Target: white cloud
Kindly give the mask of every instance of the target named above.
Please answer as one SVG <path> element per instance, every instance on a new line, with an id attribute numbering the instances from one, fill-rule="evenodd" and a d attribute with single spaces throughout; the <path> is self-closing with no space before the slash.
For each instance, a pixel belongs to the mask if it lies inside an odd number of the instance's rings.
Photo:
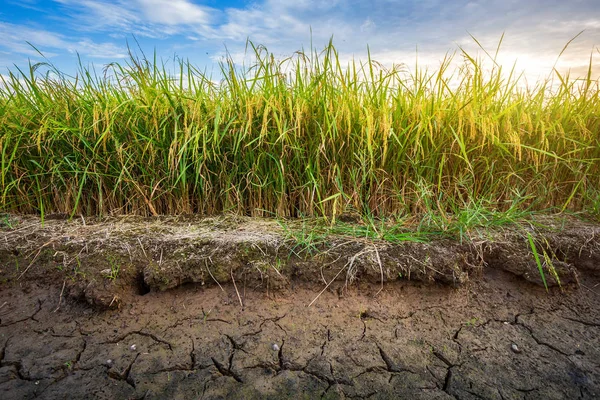
<path id="1" fill-rule="evenodd" d="M 113 59 L 125 57 L 127 53 L 121 47 L 109 42 L 102 43 L 98 43 L 86 38 L 72 41 L 62 35 L 52 32 L 46 30 L 33 28 L 21 25 L 0 22 L 0 37 L 4 38 L 0 44 L 0 48 L 4 48 L 11 52 L 36 58 L 40 56 L 39 51 L 46 57 L 53 57 L 66 50 L 72 53 L 78 52 L 83 55 L 93 58 L 104 58 Z"/>
<path id="2" fill-rule="evenodd" d="M 215 9 L 191 0 L 54 0 L 63 5 L 64 23 L 76 31 L 103 34 L 121 41 L 131 35 L 156 39 L 171 39 L 170 46 L 205 51 L 205 46 L 211 47 L 212 60 L 220 60 L 224 44 L 237 61 L 248 59 L 243 54 L 247 38 L 258 44 L 263 44 L 277 56 L 287 56 L 302 48 L 307 49 L 311 42 L 319 49 L 332 37 L 342 60 L 365 59 L 368 44 L 373 58 L 388 66 L 401 63 L 413 66 L 417 48 L 420 65 L 436 69 L 447 52 L 455 51 L 459 45 L 475 56 L 484 54 L 468 32 L 472 34 L 488 51 L 493 52 L 504 31 L 505 37 L 498 59 L 508 70 L 516 60 L 518 69 L 527 69 L 527 79 L 547 76 L 564 45 L 583 28 L 587 31 L 571 44 L 556 66 L 563 72 L 570 67 L 578 74 L 589 61 L 589 54 L 600 40 L 600 13 L 594 0 L 578 0 L 570 2 L 559 0 L 375 0 L 368 2 L 360 0 L 335 1 L 305 0 L 257 0 L 244 7 Z M 0 36 L 8 38 L 10 48 L 28 51 L 24 36 L 54 51 L 62 46 L 70 51 L 84 51 L 95 57 L 107 58 L 120 56 L 124 52 L 110 43 L 96 45 L 80 39 L 70 40 L 58 34 L 35 29 L 15 38 L 0 31 Z"/>
<path id="3" fill-rule="evenodd" d="M 360 27 L 361 32 L 365 32 L 373 30 L 376 28 L 376 24 L 374 22 L 371 18 L 367 18 Z"/>
<path id="4" fill-rule="evenodd" d="M 554 64 L 560 73 L 565 73 L 571 68 L 572 78 L 586 73 L 590 54 L 600 42 L 600 11 L 593 0 L 580 0 L 576 2 L 565 2 L 557 0 L 532 0 L 525 2 L 514 0 L 467 1 L 417 0 L 378 0 L 370 2 L 354 1 L 338 2 L 325 9 L 317 8 L 320 3 L 310 0 L 288 1 L 268 0 L 258 5 L 243 9 L 226 9 L 227 22 L 214 30 L 216 36 L 225 39 L 229 50 L 240 59 L 246 37 L 265 45 L 276 54 L 289 55 L 302 46 L 306 47 L 311 39 L 309 32 L 312 27 L 312 41 L 318 47 L 323 46 L 332 35 L 342 60 L 365 59 L 367 45 L 371 51 L 372 58 L 389 67 L 403 62 L 412 68 L 418 55 L 419 66 L 437 69 L 447 53 L 457 51 L 459 45 L 475 57 L 487 57 L 469 32 L 482 44 L 487 51 L 493 54 L 501 37 L 505 35 L 497 60 L 507 73 L 516 62 L 516 72 L 524 71 L 524 77 L 531 83 L 552 75 Z M 584 33 L 570 44 L 557 63 L 557 58 L 565 44 L 584 28 Z M 454 59 L 453 66 L 459 65 L 463 60 L 459 54 Z"/>
<path id="5" fill-rule="evenodd" d="M 0 47 L 3 47 L 13 52 L 34 56 L 39 56 L 38 52 L 32 46 L 43 48 L 60 48 L 65 44 L 61 37 L 55 33 L 44 30 L 30 28 L 8 23 L 0 22 L 0 35 L 3 39 L 0 43 Z M 27 42 L 31 43 L 30 46 Z"/>
<path id="6" fill-rule="evenodd" d="M 113 31 L 117 29 L 120 34 L 134 34 L 140 36 L 154 38 L 163 38 L 192 30 L 196 32 L 206 33 L 210 30 L 207 25 L 215 22 L 219 13 L 215 10 L 208 7 L 201 6 L 187 0 L 119 0 L 115 1 L 101 0 L 53 0 L 66 6 L 66 13 L 69 17 L 64 21 L 77 30 L 94 32 Z"/>
<path id="7" fill-rule="evenodd" d="M 66 46 L 71 53 L 77 52 L 92 58 L 114 60 L 120 58 L 126 58 L 128 55 L 127 51 L 123 48 L 112 43 L 96 43 L 88 39 L 83 39 L 74 44 L 70 44 Z"/>
<path id="8" fill-rule="evenodd" d="M 132 3 L 137 4 L 140 9 L 150 22 L 169 25 L 190 24 L 190 25 L 197 24 L 203 25 L 210 22 L 210 9 L 197 5 L 185 0 L 137 0 Z"/>

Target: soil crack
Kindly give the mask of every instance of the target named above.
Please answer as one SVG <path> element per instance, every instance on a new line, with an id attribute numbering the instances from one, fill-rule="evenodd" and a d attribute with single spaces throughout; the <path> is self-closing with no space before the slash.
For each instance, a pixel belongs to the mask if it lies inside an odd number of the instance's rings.
<path id="1" fill-rule="evenodd" d="M 278 323 L 279 321 L 287 316 L 287 314 L 283 314 L 285 315 L 268 318 L 264 318 L 262 322 L 261 322 L 259 326 L 259 330 L 262 331 L 263 326 L 268 322 L 273 322 L 275 326 L 276 326 L 285 333 L 286 337 L 287 335 L 287 331 Z"/>
<path id="2" fill-rule="evenodd" d="M 464 325 L 461 324 L 459 328 L 456 331 L 453 336 L 453 340 L 456 341 L 457 341 L 460 334 L 464 326 Z"/>
<path id="3" fill-rule="evenodd" d="M 372 372 L 379 372 L 377 373 L 383 372 L 387 372 L 389 371 L 385 368 L 378 366 L 373 366 L 366 368 L 366 369 L 353 377 L 352 379 L 355 380 L 359 378 L 363 375 Z"/>
<path id="4" fill-rule="evenodd" d="M 407 368 L 404 368 L 399 366 L 391 360 L 391 359 L 383 349 L 383 348 L 378 345 L 377 347 L 378 347 L 380 355 L 386 366 L 386 370 L 389 372 L 399 373 L 402 372 L 407 372 L 414 373 L 413 371 Z"/>
<path id="5" fill-rule="evenodd" d="M 233 357 L 233 353 L 231 354 L 229 358 L 229 363 L 228 367 L 226 367 L 212 356 L 211 359 L 213 363 L 221 375 L 231 377 L 237 381 L 237 382 L 242 383 L 244 382 L 240 375 L 231 369 L 231 366 Z"/>
<path id="6" fill-rule="evenodd" d="M 539 345 L 545 346 L 546 347 L 558 353 L 567 357 L 571 355 L 559 349 L 553 345 L 548 343 L 544 342 L 536 337 L 534 333 L 532 328 L 523 323 L 518 321 L 519 314 L 515 317 L 516 323 L 520 326 L 521 326 L 526 329 L 534 341 Z"/>
<path id="7" fill-rule="evenodd" d="M 239 337 L 243 338 L 246 337 L 250 337 L 259 335 L 263 332 L 262 329 L 263 328 L 258 327 L 260 328 L 256 331 L 248 332 L 244 333 Z"/>
<path id="8" fill-rule="evenodd" d="M 284 358 L 283 353 L 283 348 L 285 344 L 285 340 L 283 339 L 282 338 L 282 343 L 278 351 L 278 358 L 279 366 L 280 370 L 284 370 L 288 368 L 290 365 L 288 364 Z"/>
<path id="9" fill-rule="evenodd" d="M 3 366 L 3 362 L 5 355 L 6 350 L 8 345 L 9 340 L 10 342 L 11 337 L 8 337 L 1 349 L 0 350 L 0 366 Z"/>
<path id="10" fill-rule="evenodd" d="M 243 347 L 243 343 L 239 343 L 231 336 L 227 334 L 223 335 L 227 338 L 231 345 L 234 351 L 237 350 L 241 351 L 247 354 L 249 354 Z"/>
<path id="11" fill-rule="evenodd" d="M 231 325 L 232 323 L 232 322 L 219 318 L 208 318 L 204 320 L 207 322 L 218 322 L 225 323 Z"/>
<path id="12" fill-rule="evenodd" d="M 80 360 L 82 355 L 85 351 L 87 347 L 87 342 L 84 338 L 83 343 L 83 345 L 81 349 L 77 354 L 74 361 L 73 362 L 74 365 L 78 365 L 77 364 Z"/>
<path id="13" fill-rule="evenodd" d="M 361 341 L 365 338 L 367 329 L 366 323 L 362 318 L 361 321 L 363 325 L 363 330 L 360 338 L 359 341 Z"/>
<path id="14" fill-rule="evenodd" d="M 187 318 L 178 319 L 172 324 L 165 327 L 162 331 L 163 334 L 168 331 L 172 329 L 176 328 L 182 325 L 186 322 L 188 321 L 192 321 L 197 319 L 199 318 L 193 317 L 185 317 Z"/>
<path id="15" fill-rule="evenodd" d="M 444 354 L 437 350 L 432 347 L 432 355 L 446 365 L 446 373 L 443 384 L 441 389 L 449 395 L 457 399 L 459 397 L 452 393 L 450 393 L 449 389 L 453 376 L 453 368 L 461 366 L 463 364 L 455 364 L 449 361 Z M 427 369 L 437 382 L 439 379 L 428 366 Z M 436 382 L 436 386 L 440 386 Z"/>
<path id="16" fill-rule="evenodd" d="M 164 368 L 151 372 L 149 373 L 155 375 L 160 373 L 169 372 L 181 371 L 182 372 L 192 372 L 196 370 L 196 368 L 190 368 L 186 366 L 178 364 L 170 367 Z"/>
<path id="17" fill-rule="evenodd" d="M 36 381 L 36 379 L 31 378 L 26 372 L 21 362 L 22 361 L 12 361 L 10 362 L 4 362 L 3 361 L 2 366 L 11 366 L 15 368 L 16 376 L 17 374 L 18 379 L 26 381 Z"/>
<path id="18" fill-rule="evenodd" d="M 447 368 L 447 372 L 445 377 L 444 382 L 442 389 L 445 392 L 449 394 L 450 394 L 448 391 L 452 378 L 453 373 L 452 370 L 452 368 L 454 367 L 450 366 Z"/>
<path id="19" fill-rule="evenodd" d="M 134 389 L 136 388 L 134 380 L 131 378 L 130 373 L 133 365 L 139 357 L 140 353 L 137 353 L 135 357 L 131 363 L 121 372 L 116 371 L 112 369 L 108 371 L 108 376 L 113 379 L 124 381 L 128 384 Z"/>
<path id="20" fill-rule="evenodd" d="M 324 341 L 321 346 L 321 351 L 320 355 L 323 356 L 325 351 L 325 348 L 328 342 L 326 341 Z"/>
<path id="21" fill-rule="evenodd" d="M 47 334 L 51 336 L 51 337 L 60 338 L 74 338 L 78 336 L 75 334 L 56 334 L 54 330 L 54 326 L 49 328 L 43 329 L 33 329 L 32 331 L 38 334 L 42 335 Z"/>
<path id="22" fill-rule="evenodd" d="M 35 316 L 41 311 L 43 302 L 42 300 L 38 299 L 37 309 L 35 311 L 31 316 L 11 322 L 3 324 L 0 324 L 0 327 L 5 327 L 17 324 L 18 323 L 30 320 L 32 320 L 39 323 L 39 321 L 35 319 Z"/>
<path id="23" fill-rule="evenodd" d="M 341 384 L 349 386 L 354 386 L 354 381 L 344 378 L 337 378 L 332 363 L 328 361 L 329 366 L 329 370 L 331 377 L 321 374 L 315 371 L 306 371 L 306 367 L 303 371 L 306 373 L 316 377 L 316 378 L 327 382 L 329 386 L 322 392 L 321 398 L 324 398 L 332 387 L 336 385 Z"/>
<path id="24" fill-rule="evenodd" d="M 192 348 L 190 353 L 191 369 L 194 369 L 196 365 L 195 345 L 195 342 L 193 338 L 191 338 L 191 340 Z"/>
<path id="25" fill-rule="evenodd" d="M 525 393 L 525 394 L 533 392 L 539 390 L 539 388 L 531 388 L 527 389 L 519 388 L 513 386 L 512 388 L 517 391 L 521 393 Z"/>
<path id="26" fill-rule="evenodd" d="M 447 367 L 451 367 L 456 366 L 448 360 L 443 354 L 436 350 L 433 350 L 432 353 L 433 355 L 445 364 L 446 364 Z"/>
<path id="27" fill-rule="evenodd" d="M 562 316 L 562 318 L 568 320 L 582 324 L 586 326 L 595 327 L 600 327 L 600 323 L 592 322 L 579 319 L 575 318 L 568 317 Z"/>

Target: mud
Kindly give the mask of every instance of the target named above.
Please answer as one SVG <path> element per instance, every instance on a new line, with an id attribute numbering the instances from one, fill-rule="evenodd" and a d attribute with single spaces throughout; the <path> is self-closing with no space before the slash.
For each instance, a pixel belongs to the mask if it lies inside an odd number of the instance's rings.
<path id="1" fill-rule="evenodd" d="M 565 279 L 546 290 L 535 277 L 536 267 L 522 237 L 508 232 L 487 241 L 387 244 L 341 239 L 328 251 L 345 260 L 327 266 L 328 253 L 280 257 L 292 248 L 272 226 L 247 231 L 248 223 L 191 233 L 182 223 L 156 225 L 156 219 L 133 226 L 58 221 L 41 227 L 36 220 L 4 231 L 0 261 L 0 399 L 133 399 L 306 398 L 541 399 L 600 398 L 600 279 L 595 225 L 573 224 L 535 236 L 541 252 L 548 251 Z M 176 270 L 199 279 L 176 278 L 177 285 L 155 286 L 152 271 L 173 275 Z M 262 270 L 248 243 L 256 243 L 267 265 Z M 194 267 L 210 248 L 211 254 L 194 273 Z M 459 280 L 440 278 L 443 273 L 463 277 Z M 422 267 L 428 256 L 434 273 Z M 410 280 L 398 271 L 412 271 Z M 395 267 L 393 257 L 404 264 Z"/>

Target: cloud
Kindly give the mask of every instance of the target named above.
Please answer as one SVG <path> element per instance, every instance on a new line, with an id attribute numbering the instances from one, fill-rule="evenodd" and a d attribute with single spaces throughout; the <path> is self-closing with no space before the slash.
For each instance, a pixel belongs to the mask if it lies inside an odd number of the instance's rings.
<path id="1" fill-rule="evenodd" d="M 204 25 L 210 22 L 210 17 L 211 11 L 209 8 L 200 6 L 192 3 L 186 0 L 137 0 L 131 3 L 137 4 L 149 21 L 156 23 L 169 25 L 190 24 L 199 24 Z"/>
<path id="2" fill-rule="evenodd" d="M 535 80 L 550 75 L 557 57 L 567 42 L 585 28 L 584 33 L 570 44 L 557 64 L 558 71 L 565 71 L 571 66 L 588 65 L 590 53 L 600 43 L 600 14 L 595 0 L 582 0 L 571 2 L 555 0 L 532 0 L 525 2 L 518 0 L 458 1 L 426 0 L 378 0 L 370 2 L 356 1 L 337 2 L 325 10 L 316 8 L 314 1 L 268 1 L 258 6 L 228 12 L 228 23 L 217 31 L 230 39 L 240 40 L 245 32 L 252 38 L 256 36 L 275 53 L 288 49 L 288 53 L 309 42 L 307 31 L 311 28 L 314 44 L 323 45 L 332 34 L 340 54 L 347 59 L 353 57 L 365 59 L 368 44 L 373 58 L 389 66 L 400 63 L 414 65 L 416 48 L 422 66 L 437 67 L 447 52 L 454 52 L 460 46 L 474 56 L 486 56 L 473 37 L 489 52 L 494 53 L 501 37 L 505 34 L 498 58 L 508 70 L 517 61 L 517 70 L 526 70 L 528 79 Z M 230 50 L 235 51 L 240 48 L 230 46 Z"/>
<path id="3" fill-rule="evenodd" d="M 106 59 L 111 60 L 128 57 L 127 51 L 122 47 L 109 42 L 105 43 L 96 43 L 89 39 L 83 39 L 75 43 L 66 45 L 66 47 L 70 53 L 80 53 L 92 58 L 101 59 Z"/>
<path id="4" fill-rule="evenodd" d="M 65 8 L 65 17 L 60 18 L 66 25 L 81 31 L 94 32 L 104 32 L 110 30 L 114 33 L 115 32 L 128 34 L 132 31 L 132 27 L 137 26 L 137 30 L 144 31 L 145 27 L 139 25 L 142 21 L 134 11 L 127 8 L 118 3 L 104 1 L 86 0 L 77 1 L 71 0 L 55 0 L 55 2 L 62 4 Z"/>
<path id="5" fill-rule="evenodd" d="M 570 2 L 559 0 L 530 0 L 526 2 L 518 0 L 443 0 L 377 0 L 366 2 L 359 0 L 336 1 L 298 0 L 268 0 L 252 2 L 245 7 L 228 7 L 221 10 L 204 6 L 189 0 L 54 0 L 64 5 L 71 25 L 78 30 L 92 30 L 114 34 L 115 27 L 123 34 L 133 33 L 158 38 L 179 35 L 210 40 L 224 40 L 243 45 L 247 38 L 268 45 L 274 44 L 282 47 L 294 44 L 294 50 L 312 38 L 317 43 L 325 42 L 333 35 L 350 51 L 363 50 L 368 43 L 371 47 L 406 49 L 413 49 L 415 45 L 446 50 L 468 37 L 467 32 L 474 33 L 476 37 L 491 36 L 498 40 L 504 31 L 511 37 L 519 36 L 523 44 L 535 49 L 540 45 L 556 44 L 555 40 L 565 41 L 582 29 L 588 29 L 592 35 L 600 31 L 600 15 L 594 0 L 581 0 Z"/>
<path id="6" fill-rule="evenodd" d="M 38 56 L 38 53 L 32 46 L 43 48 L 50 48 L 55 49 L 63 47 L 65 43 L 59 35 L 55 33 L 40 29 L 30 28 L 18 25 L 0 22 L 0 35 L 3 39 L 0 43 L 0 47 L 16 53 L 34 56 Z M 28 42 L 32 44 L 29 46 Z"/>
<path id="7" fill-rule="evenodd" d="M 76 30 L 92 32 L 102 32 L 118 30 L 121 35 L 134 34 L 140 36 L 154 38 L 164 38 L 182 33 L 191 30 L 195 32 L 206 33 L 208 25 L 216 21 L 219 14 L 217 10 L 196 4 L 187 0 L 134 0 L 128 1 L 120 0 L 116 1 L 96 0 L 53 0 L 63 5 L 68 18 L 64 18 L 64 22 Z"/>
<path id="8" fill-rule="evenodd" d="M 361 32 L 366 32 L 372 30 L 376 28 L 376 24 L 374 22 L 371 18 L 367 18 L 364 22 L 360 27 Z"/>
<path id="9" fill-rule="evenodd" d="M 22 8 L 35 11 L 44 12 L 44 9 L 38 5 L 39 1 L 37 0 L 5 0 L 5 4 L 17 6 Z"/>
<path id="10" fill-rule="evenodd" d="M 212 1 L 213 8 L 192 0 L 53 0 L 61 5 L 61 15 L 54 14 L 76 37 L 100 35 L 121 41 L 133 34 L 138 38 L 151 38 L 141 45 L 167 44 L 169 51 L 185 49 L 192 54 L 211 54 L 213 60 L 219 60 L 226 45 L 229 52 L 242 61 L 247 38 L 258 44 L 263 44 L 278 57 L 285 57 L 302 48 L 306 50 L 311 44 L 321 49 L 332 36 L 342 59 L 365 59 L 368 45 L 373 58 L 389 66 L 401 63 L 414 66 L 416 49 L 421 66 L 437 67 L 447 53 L 459 50 L 459 46 L 475 56 L 486 56 L 473 37 L 487 50 L 493 54 L 501 37 L 505 34 L 499 58 L 509 68 L 518 60 L 518 68 L 527 69 L 530 77 L 548 74 L 565 44 L 582 29 L 587 30 L 570 45 L 557 64 L 562 70 L 571 66 L 577 71 L 582 70 L 600 37 L 600 13 L 595 0 L 527 0 L 375 0 L 368 2 L 360 0 L 335 0 L 326 2 L 315 0 L 255 0 L 243 6 L 217 8 L 219 2 Z M 93 44 L 78 38 L 71 38 L 41 29 L 32 28 L 35 32 L 8 38 L 10 48 L 20 47 L 20 51 L 28 51 L 23 38 L 37 40 L 52 51 L 58 51 L 63 46 L 70 51 L 81 51 L 99 58 L 123 55 L 118 47 L 111 43 Z M 51 41 L 61 40 L 61 47 Z"/>
<path id="11" fill-rule="evenodd" d="M 39 51 L 47 57 L 53 57 L 66 50 L 71 53 L 77 53 L 93 58 L 101 58 L 114 59 L 126 57 L 127 53 L 121 47 L 109 42 L 98 43 L 86 38 L 75 40 L 71 40 L 60 34 L 42 29 L 39 29 L 21 25 L 0 22 L 0 36 L 3 40 L 0 44 L 0 49 L 4 49 L 9 52 L 32 57 L 40 57 Z"/>

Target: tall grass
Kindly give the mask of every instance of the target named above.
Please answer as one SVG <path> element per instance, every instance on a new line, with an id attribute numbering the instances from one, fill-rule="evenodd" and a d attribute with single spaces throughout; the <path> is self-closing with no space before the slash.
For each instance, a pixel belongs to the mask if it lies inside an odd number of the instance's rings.
<path id="1" fill-rule="evenodd" d="M 90 215 L 115 213 L 160 214 L 233 212 L 250 215 L 307 216 L 335 216 L 350 211 L 369 216 L 417 216 L 428 212 L 447 219 L 468 209 L 481 210 L 567 210 L 600 213 L 600 102 L 598 82 L 588 77 L 580 81 L 556 74 L 559 84 L 551 91 L 550 80 L 525 90 L 518 75 L 492 63 L 492 69 L 484 69 L 484 61 L 459 52 L 464 61 L 459 69 L 450 70 L 452 57 L 442 60 L 438 70 L 385 68 L 370 58 L 343 64 L 331 42 L 322 52 L 297 53 L 284 61 L 277 60 L 264 47 L 248 44 L 255 61 L 250 68 L 240 68 L 229 56 L 221 64 L 221 81 L 217 82 L 187 61 L 177 61 L 175 72 L 156 61 L 132 55 L 126 62 L 111 64 L 101 73 L 80 64 L 77 77 L 67 77 L 50 65 L 30 65 L 28 70 L 14 69 L 0 83 L 0 206 L 4 211 L 45 214 L 55 212 Z"/>

